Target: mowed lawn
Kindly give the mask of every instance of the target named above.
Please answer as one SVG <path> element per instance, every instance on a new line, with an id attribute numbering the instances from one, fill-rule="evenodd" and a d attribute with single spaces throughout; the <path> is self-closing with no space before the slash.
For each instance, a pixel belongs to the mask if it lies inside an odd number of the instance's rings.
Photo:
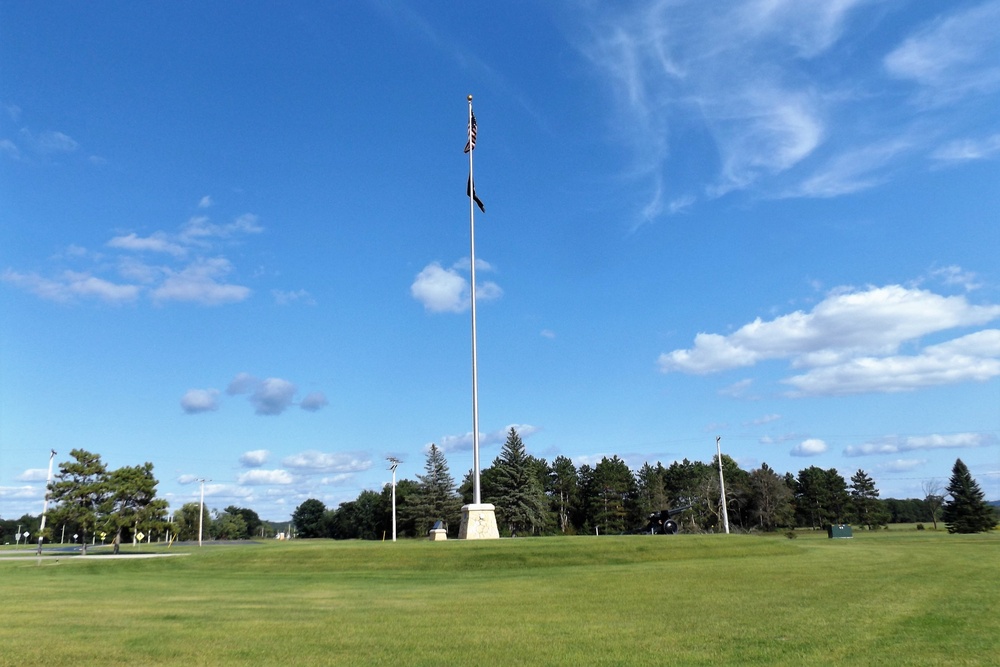
<path id="1" fill-rule="evenodd" d="M 184 557 L 132 560 L 49 556 L 28 562 L 0 556 L 0 665 L 748 665 L 994 665 L 1000 663 L 1000 533 L 966 536 L 894 527 L 891 531 L 856 532 L 853 539 L 827 540 L 825 533 L 801 532 L 794 541 L 781 536 L 708 535 L 528 538 L 481 542 L 367 542 L 299 541 L 170 549 Z M 163 548 L 143 547 L 142 552 L 163 552 Z"/>

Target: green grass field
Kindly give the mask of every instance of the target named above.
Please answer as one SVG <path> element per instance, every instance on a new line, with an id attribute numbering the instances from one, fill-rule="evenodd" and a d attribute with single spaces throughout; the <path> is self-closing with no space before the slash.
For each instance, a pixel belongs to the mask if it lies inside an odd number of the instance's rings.
<path id="1" fill-rule="evenodd" d="M 133 560 L 47 556 L 39 560 L 12 560 L 0 554 L 0 664 L 5 665 L 647 665 L 995 665 L 1000 660 L 1000 533 L 968 536 L 895 528 L 887 532 L 856 532 L 853 540 L 829 540 L 824 533 L 800 532 L 800 538 L 708 535 L 539 538 L 476 542 L 342 542 L 322 541 L 172 548 L 185 557 Z"/>

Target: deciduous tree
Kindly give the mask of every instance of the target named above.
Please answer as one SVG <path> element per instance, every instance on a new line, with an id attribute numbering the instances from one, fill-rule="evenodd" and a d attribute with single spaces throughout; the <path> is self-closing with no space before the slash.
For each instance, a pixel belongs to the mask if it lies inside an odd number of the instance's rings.
<path id="1" fill-rule="evenodd" d="M 319 500 L 310 498 L 305 501 L 294 510 L 292 517 L 292 522 L 295 527 L 298 536 L 304 538 L 315 538 L 327 536 L 325 516 L 326 512 L 326 505 Z"/>

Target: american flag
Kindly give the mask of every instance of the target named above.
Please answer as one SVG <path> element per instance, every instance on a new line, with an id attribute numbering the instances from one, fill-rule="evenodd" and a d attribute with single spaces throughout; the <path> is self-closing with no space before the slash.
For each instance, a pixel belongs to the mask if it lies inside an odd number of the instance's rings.
<path id="1" fill-rule="evenodd" d="M 477 122 L 474 113 L 471 113 L 471 118 L 469 126 L 469 133 L 468 131 L 469 140 L 465 146 L 464 153 L 468 153 L 475 148 L 477 132 Z"/>

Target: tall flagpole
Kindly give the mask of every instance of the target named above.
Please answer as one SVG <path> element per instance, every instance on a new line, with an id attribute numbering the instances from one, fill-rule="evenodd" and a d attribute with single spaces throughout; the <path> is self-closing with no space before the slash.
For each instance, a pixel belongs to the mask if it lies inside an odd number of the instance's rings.
<path id="1" fill-rule="evenodd" d="M 477 329 L 475 227 L 475 205 L 483 206 L 476 194 L 473 173 L 473 156 L 476 140 L 476 127 L 472 104 L 472 95 L 468 95 L 468 136 L 467 151 L 469 155 L 469 170 L 468 191 L 470 211 L 470 251 L 472 362 L 473 451 L 473 502 L 462 507 L 462 515 L 459 537 L 463 539 L 495 539 L 499 538 L 494 505 L 482 502 L 480 478 L 478 392 Z"/>
<path id="2" fill-rule="evenodd" d="M 720 499 L 722 508 L 722 512 L 724 524 L 724 529 L 726 534 L 730 533 L 729 521 L 726 496 L 723 471 L 721 449 L 720 440 L 721 442 L 721 436 L 717 436 L 716 440 L 717 448 L 717 454 L 719 470 L 720 486 Z"/>
<path id="3" fill-rule="evenodd" d="M 49 488 L 52 482 L 52 474 L 54 457 L 57 455 L 54 449 L 50 451 L 50 457 L 45 494 L 43 505 L 43 511 L 38 536 L 38 544 L 37 553 L 40 557 L 42 552 L 43 537 L 46 524 L 47 509 L 49 498 Z"/>
<path id="4" fill-rule="evenodd" d="M 473 118 L 472 95 L 468 96 L 469 124 L 469 170 L 470 192 L 469 200 L 470 210 L 471 315 L 472 357 L 472 399 L 473 421 L 473 504 L 481 504 L 479 442 L 478 387 L 476 297 L 476 266 L 475 243 L 475 196 L 473 170 L 474 139 L 472 133 L 473 129 L 472 122 Z"/>

